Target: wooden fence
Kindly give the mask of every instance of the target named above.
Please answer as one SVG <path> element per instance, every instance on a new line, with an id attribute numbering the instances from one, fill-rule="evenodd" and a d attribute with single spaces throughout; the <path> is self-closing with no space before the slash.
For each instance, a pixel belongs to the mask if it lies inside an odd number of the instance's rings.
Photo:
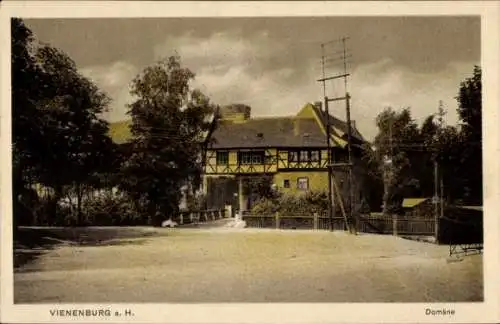
<path id="1" fill-rule="evenodd" d="M 243 219 L 246 223 L 247 227 L 284 229 L 298 229 L 329 230 L 333 221 L 333 230 L 346 230 L 343 217 L 333 217 L 332 220 L 327 216 L 323 214 L 303 215 L 280 215 L 278 212 L 273 215 L 255 215 L 247 213 L 243 215 Z M 427 218 L 411 218 L 403 216 L 377 215 L 364 215 L 360 217 L 357 226 L 359 232 L 383 234 L 404 235 L 424 235 L 433 236 L 434 232 L 435 220 Z"/>
<path id="2" fill-rule="evenodd" d="M 359 218 L 358 227 L 358 232 L 375 233 L 383 234 L 404 235 L 427 236 L 435 236 L 435 228 L 436 222 L 434 218 L 426 217 L 415 217 L 404 215 L 393 215 L 373 214 L 371 215 L 363 215 Z"/>
<path id="3" fill-rule="evenodd" d="M 210 209 L 208 210 L 200 210 L 182 211 L 177 214 L 173 219 L 175 221 L 180 225 L 189 224 L 194 224 L 207 222 L 216 220 L 228 217 L 225 209 Z"/>
<path id="4" fill-rule="evenodd" d="M 369 215 L 360 215 L 358 223 L 356 225 L 357 231 L 363 233 L 386 234 L 402 236 L 424 236 L 435 237 L 435 232 L 436 221 L 433 215 L 424 215 L 420 216 L 408 215 L 384 215 L 380 213 L 373 213 Z M 478 212 L 470 211 L 460 208 L 448 208 L 444 217 L 439 219 L 438 224 L 438 242 L 442 244 L 475 244 L 483 242 L 483 220 L 482 211 Z M 325 214 L 299 215 L 281 215 L 278 213 L 266 215 L 257 215 L 246 213 L 242 217 L 248 227 L 261 228 L 292 229 L 330 230 L 330 220 Z M 333 217 L 333 230 L 346 230 L 343 217 Z"/>

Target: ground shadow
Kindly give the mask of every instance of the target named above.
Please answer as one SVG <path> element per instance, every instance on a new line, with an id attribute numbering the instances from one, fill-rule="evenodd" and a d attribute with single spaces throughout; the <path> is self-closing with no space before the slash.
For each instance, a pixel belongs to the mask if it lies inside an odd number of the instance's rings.
<path id="1" fill-rule="evenodd" d="M 78 228 L 71 228 L 31 227 L 20 227 L 14 233 L 14 240 L 13 245 L 14 251 L 13 256 L 14 268 L 18 268 L 33 261 L 40 256 L 60 245 L 83 246 L 108 246 L 113 245 L 142 244 L 147 240 L 142 238 L 151 237 L 160 234 L 154 231 L 147 231 L 131 228 L 82 227 Z"/>

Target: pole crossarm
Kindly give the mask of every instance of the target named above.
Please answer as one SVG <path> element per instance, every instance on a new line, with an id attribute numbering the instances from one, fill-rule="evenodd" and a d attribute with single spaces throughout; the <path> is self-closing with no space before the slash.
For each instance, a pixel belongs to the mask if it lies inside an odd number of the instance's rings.
<path id="1" fill-rule="evenodd" d="M 345 96 L 341 97 L 329 98 L 325 99 L 329 102 L 332 102 L 346 100 L 350 97 L 348 96 Z"/>
<path id="2" fill-rule="evenodd" d="M 327 77 L 325 77 L 317 80 L 318 82 L 322 82 L 330 80 L 338 79 L 343 78 L 351 75 L 347 73 L 345 74 L 338 75 Z"/>

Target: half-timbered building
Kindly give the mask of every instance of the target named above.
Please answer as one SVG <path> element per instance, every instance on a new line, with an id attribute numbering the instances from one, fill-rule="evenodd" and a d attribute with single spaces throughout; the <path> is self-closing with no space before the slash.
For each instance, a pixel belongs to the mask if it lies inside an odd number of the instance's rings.
<path id="1" fill-rule="evenodd" d="M 339 119 L 326 114 L 319 104 L 307 104 L 294 116 L 262 118 L 250 118 L 250 107 L 236 106 L 225 107 L 221 112 L 219 121 L 209 136 L 206 147 L 204 169 L 204 190 L 211 208 L 219 208 L 230 203 L 234 209 L 245 210 L 250 208 L 251 202 L 243 189 L 245 180 L 253 177 L 266 175 L 271 177 L 275 188 L 285 193 L 299 193 L 311 190 L 328 190 L 328 152 L 326 136 L 327 118 L 330 118 L 331 150 L 332 162 L 337 164 L 348 163 L 347 138 L 347 124 Z M 352 123 L 352 158 L 354 166 L 354 199 L 359 202 L 363 196 L 362 185 L 361 145 L 366 141 Z M 347 199 L 347 168 L 338 167 L 334 172 L 336 181 L 333 189 L 339 191 L 343 199 Z"/>

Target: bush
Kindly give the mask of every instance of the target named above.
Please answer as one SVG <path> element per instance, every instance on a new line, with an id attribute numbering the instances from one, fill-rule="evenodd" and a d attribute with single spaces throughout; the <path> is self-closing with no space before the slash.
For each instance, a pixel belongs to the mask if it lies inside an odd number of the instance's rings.
<path id="1" fill-rule="evenodd" d="M 96 196 L 96 197 L 85 202 L 84 213 L 87 214 L 87 219 L 88 223 L 97 226 L 109 226 L 132 225 L 145 225 L 148 223 L 148 219 L 141 207 L 141 204 L 136 203 L 126 195 L 121 193 L 106 192 L 106 193 Z"/>
<path id="2" fill-rule="evenodd" d="M 271 199 L 265 198 L 260 199 L 252 208 L 251 212 L 255 214 L 262 215 L 266 214 L 268 215 L 277 212 L 283 215 L 311 215 L 315 213 L 326 213 L 328 206 L 328 196 L 326 192 L 320 191 L 311 191 L 306 193 L 296 194 L 280 194 Z"/>
<path id="3" fill-rule="evenodd" d="M 253 214 L 263 215 L 267 215 L 275 213 L 277 209 L 276 205 L 276 201 L 266 198 L 261 198 L 254 204 L 251 210 Z"/>
<path id="4" fill-rule="evenodd" d="M 198 193 L 188 195 L 187 198 L 187 210 L 202 210 L 206 209 L 207 202 L 207 198 L 205 194 L 204 193 L 196 192 Z"/>

